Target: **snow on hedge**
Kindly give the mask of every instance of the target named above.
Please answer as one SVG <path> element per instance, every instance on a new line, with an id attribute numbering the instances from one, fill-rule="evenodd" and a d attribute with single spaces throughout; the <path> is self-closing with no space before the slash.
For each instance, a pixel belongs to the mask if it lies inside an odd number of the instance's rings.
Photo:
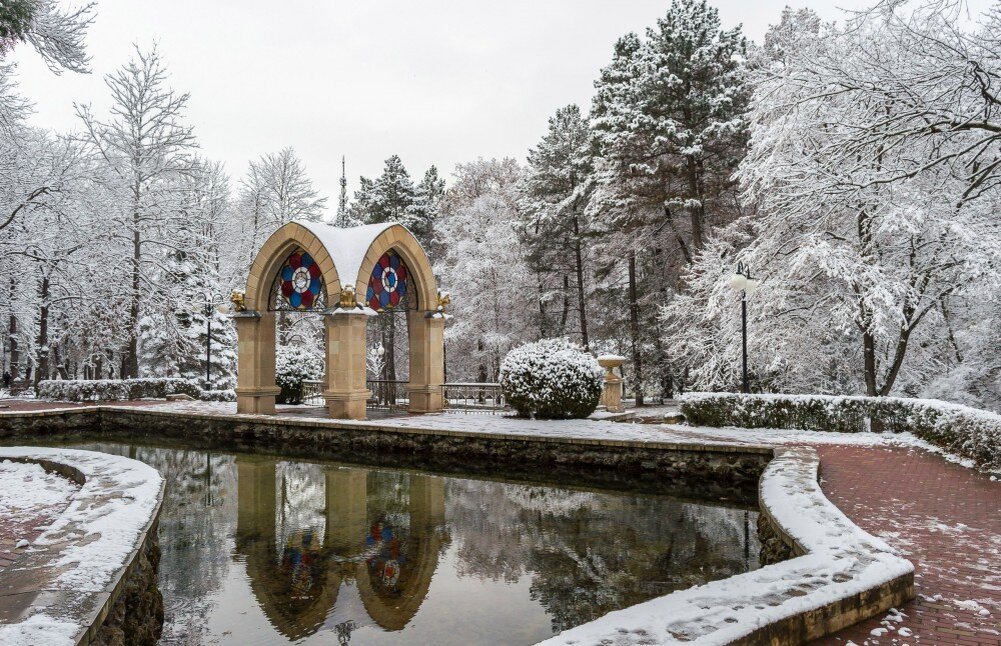
<path id="1" fill-rule="evenodd" d="M 163 398 L 172 394 L 185 394 L 195 398 L 199 397 L 202 388 L 196 381 L 180 378 L 138 378 L 121 380 L 46 380 L 39 382 L 37 397 L 44 399 L 58 401 L 114 401 L 135 400 L 147 398 Z"/>
<path id="2" fill-rule="evenodd" d="M 604 371 L 593 356 L 565 338 L 553 338 L 525 344 L 510 351 L 500 365 L 499 379 L 503 392 L 509 403 L 521 416 L 547 419 L 586 418 L 596 409 L 601 394 Z"/>
<path id="3" fill-rule="evenodd" d="M 919 438 L 948 451 L 970 459 L 986 470 L 1001 470 L 1001 415 L 939 400 L 880 397 L 769 394 L 749 395 L 730 393 L 687 393 L 681 397 L 682 412 L 689 423 L 713 427 L 774 428 L 845 432 L 876 431 L 909 432 Z"/>
<path id="4" fill-rule="evenodd" d="M 89 451 L 35 447 L 0 447 L 0 459 L 45 460 L 68 466 L 83 474 L 85 482 L 74 494 L 65 510 L 23 553 L 17 567 L 31 569 L 33 582 L 57 600 L 45 607 L 35 606 L 6 623 L 0 618 L 0 644 L 15 646 L 26 644 L 76 644 L 88 628 L 97 604 L 104 602 L 101 593 L 112 584 L 149 527 L 162 501 L 163 479 L 155 469 L 141 462 L 124 457 Z M 0 570 L 0 587 L 6 587 L 15 570 L 9 568 Z"/>
<path id="5" fill-rule="evenodd" d="M 762 476 L 759 489 L 761 509 L 794 540 L 799 556 L 752 571 L 677 592 L 608 614 L 592 622 L 565 631 L 541 644 L 569 646 L 659 644 L 728 644 L 770 624 L 828 606 L 860 594 L 872 602 L 865 592 L 913 574 L 913 566 L 884 542 L 857 527 L 823 495 L 817 479 L 819 462 L 815 450 L 807 447 L 779 448 Z"/>

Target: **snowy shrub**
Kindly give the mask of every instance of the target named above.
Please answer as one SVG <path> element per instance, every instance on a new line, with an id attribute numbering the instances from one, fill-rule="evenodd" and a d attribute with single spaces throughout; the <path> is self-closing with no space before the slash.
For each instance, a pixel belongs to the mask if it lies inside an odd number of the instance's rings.
<path id="1" fill-rule="evenodd" d="M 981 467 L 994 470 L 1001 469 L 1001 415 L 938 400 L 885 397 L 865 397 L 806 395 L 748 395 L 729 393 L 688 393 L 682 396 L 681 410 L 691 424 L 719 427 L 730 426 L 749 428 L 776 428 L 839 432 L 883 431 L 907 432 L 953 453 L 972 459 Z"/>
<path id="2" fill-rule="evenodd" d="M 172 394 L 185 394 L 197 398 L 201 392 L 200 387 L 195 381 L 179 378 L 140 378 L 120 380 L 47 380 L 39 382 L 38 391 L 38 398 L 59 401 L 114 401 L 135 400 L 147 398 L 163 398 Z"/>
<path id="3" fill-rule="evenodd" d="M 231 402 L 236 401 L 236 394 L 234 389 L 224 389 L 222 390 L 201 390 L 198 396 L 198 399 L 203 401 L 224 402 Z"/>
<path id="4" fill-rule="evenodd" d="M 321 356 L 317 353 L 300 346 L 279 346 L 276 353 L 276 384 L 281 388 L 281 392 L 278 396 L 277 403 L 294 404 L 300 404 L 302 400 L 302 384 L 304 380 L 315 380 L 322 379 L 324 375 L 324 364 Z"/>
<path id="5" fill-rule="evenodd" d="M 563 338 L 554 338 L 526 344 L 511 350 L 501 363 L 499 377 L 502 390 L 507 400 L 520 416 L 546 419 L 585 418 L 591 414 L 597 406 L 601 393 L 604 372 L 595 358 L 576 345 Z"/>

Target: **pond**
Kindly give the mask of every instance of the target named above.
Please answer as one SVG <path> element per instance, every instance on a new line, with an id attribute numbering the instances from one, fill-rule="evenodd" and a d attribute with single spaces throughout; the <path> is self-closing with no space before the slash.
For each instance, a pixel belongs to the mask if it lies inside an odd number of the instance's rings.
<path id="1" fill-rule="evenodd" d="M 130 456 L 156 467 L 168 482 L 160 523 L 161 573 L 166 619 L 162 644 L 195 644 L 530 644 L 618 609 L 670 592 L 757 568 L 756 512 L 748 501 L 708 501 L 648 482 L 629 487 L 620 482 L 603 486 L 527 481 L 522 477 L 466 475 L 255 454 L 125 443 L 75 443 L 74 447 Z"/>

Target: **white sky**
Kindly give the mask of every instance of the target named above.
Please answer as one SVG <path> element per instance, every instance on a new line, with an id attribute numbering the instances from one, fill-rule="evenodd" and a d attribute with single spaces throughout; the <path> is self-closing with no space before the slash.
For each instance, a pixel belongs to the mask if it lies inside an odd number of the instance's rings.
<path id="1" fill-rule="evenodd" d="M 598 70 L 609 62 L 614 41 L 628 30 L 641 32 L 666 13 L 670 0 L 400 0 L 336 2 L 309 0 L 100 0 L 88 40 L 93 73 L 52 75 L 29 46 L 21 45 L 11 58 L 19 63 L 20 90 L 36 104 L 35 124 L 63 132 L 78 127 L 72 103 L 91 103 L 102 116 L 109 101 L 102 77 L 124 64 L 135 42 L 145 49 L 157 42 L 176 90 L 191 92 L 188 113 L 205 157 L 224 162 L 235 187 L 249 160 L 291 145 L 303 159 L 310 175 L 335 210 L 342 153 L 347 157 L 349 187 L 353 195 L 359 175 L 376 176 L 388 156 L 399 153 L 416 181 L 432 163 L 448 178 L 455 164 L 477 158 L 512 156 L 521 160 L 544 133 L 547 119 L 557 108 L 575 102 L 587 110 Z M 746 36 L 760 43 L 768 24 L 776 22 L 783 6 L 811 6 L 825 19 L 838 18 L 837 6 L 857 8 L 869 0 L 806 3 L 796 0 L 715 0 L 725 27 L 743 23 Z"/>

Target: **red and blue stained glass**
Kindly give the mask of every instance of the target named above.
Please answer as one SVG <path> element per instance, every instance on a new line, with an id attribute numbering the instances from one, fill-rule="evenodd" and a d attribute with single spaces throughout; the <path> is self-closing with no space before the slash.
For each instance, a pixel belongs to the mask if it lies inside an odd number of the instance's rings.
<path id="1" fill-rule="evenodd" d="M 390 309 L 399 305 L 407 295 L 409 271 L 407 267 L 400 256 L 393 251 L 387 251 L 376 264 L 369 279 L 366 300 L 369 307 L 377 311 Z"/>
<path id="2" fill-rule="evenodd" d="M 279 272 L 278 278 L 280 298 L 288 308 L 299 310 L 311 309 L 317 306 L 321 306 L 322 296 L 322 281 L 320 269 L 316 262 L 308 253 L 298 250 L 291 254 Z"/>

